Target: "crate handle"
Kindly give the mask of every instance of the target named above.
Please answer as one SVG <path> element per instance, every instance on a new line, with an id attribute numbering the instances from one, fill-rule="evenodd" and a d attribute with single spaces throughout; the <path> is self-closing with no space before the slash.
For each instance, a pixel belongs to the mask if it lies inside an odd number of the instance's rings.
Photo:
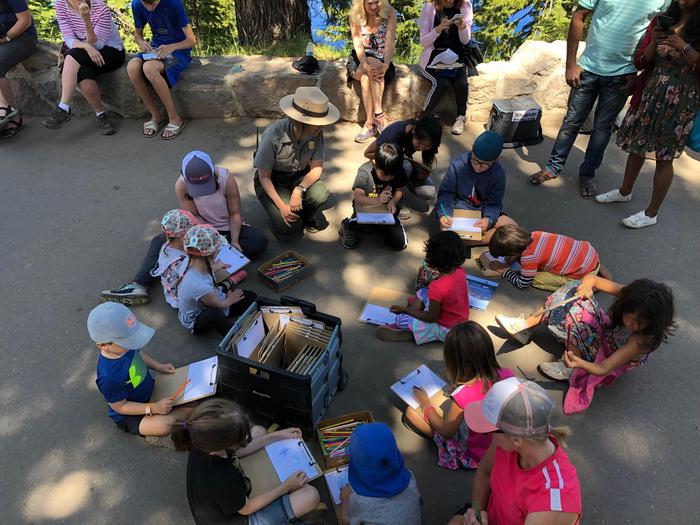
<path id="1" fill-rule="evenodd" d="M 264 370 L 259 369 L 254 367 L 249 367 L 249 374 L 258 377 L 269 381 L 270 377 L 269 373 Z"/>

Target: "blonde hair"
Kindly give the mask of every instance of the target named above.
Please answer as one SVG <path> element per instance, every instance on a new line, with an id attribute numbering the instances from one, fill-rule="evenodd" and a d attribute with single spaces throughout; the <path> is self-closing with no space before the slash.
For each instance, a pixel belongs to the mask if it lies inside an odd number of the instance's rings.
<path id="1" fill-rule="evenodd" d="M 367 24 L 367 14 L 364 7 L 364 0 L 353 0 L 349 14 L 350 22 L 363 26 Z M 389 0 L 379 0 L 380 6 L 378 14 L 380 20 L 388 20 L 389 16 L 393 11 L 393 7 L 390 5 Z"/>
<path id="2" fill-rule="evenodd" d="M 572 434 L 570 427 L 566 426 L 558 426 L 550 428 L 549 434 L 554 436 L 558 442 L 562 445 L 562 447 L 566 448 L 566 441 Z M 540 438 L 525 438 L 537 442 L 543 443 L 549 440 L 548 436 L 544 436 Z"/>

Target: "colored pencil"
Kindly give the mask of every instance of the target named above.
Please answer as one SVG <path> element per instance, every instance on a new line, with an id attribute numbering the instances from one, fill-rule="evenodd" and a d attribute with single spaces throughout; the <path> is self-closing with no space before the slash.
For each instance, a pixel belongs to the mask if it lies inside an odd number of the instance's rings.
<path id="1" fill-rule="evenodd" d="M 185 380 L 173 395 L 170 396 L 170 400 L 173 401 L 182 394 L 188 383 L 189 384 L 190 380 L 191 379 L 187 378 Z"/>
<path id="2" fill-rule="evenodd" d="M 444 217 L 449 218 L 449 215 L 447 214 L 443 204 L 441 203 L 440 205 L 442 212 L 444 216 Z"/>

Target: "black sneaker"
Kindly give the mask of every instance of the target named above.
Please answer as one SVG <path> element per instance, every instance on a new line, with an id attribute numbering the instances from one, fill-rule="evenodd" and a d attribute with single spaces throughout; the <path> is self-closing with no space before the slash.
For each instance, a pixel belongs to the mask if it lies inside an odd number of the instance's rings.
<path id="1" fill-rule="evenodd" d="M 105 135 L 110 135 L 114 134 L 116 130 L 105 113 L 100 114 L 102 115 L 96 117 L 97 123 L 97 130 L 100 134 Z"/>
<path id="2" fill-rule="evenodd" d="M 340 224 L 338 232 L 342 246 L 347 249 L 353 249 L 357 248 L 359 244 L 359 240 L 355 232 L 351 230 L 349 219 L 345 218 Z"/>
<path id="3" fill-rule="evenodd" d="M 328 227 L 328 222 L 324 220 L 322 223 L 316 216 L 308 220 L 304 225 L 304 230 L 308 233 L 314 234 L 324 230 Z"/>
<path id="4" fill-rule="evenodd" d="M 44 126 L 50 129 L 58 129 L 62 127 L 62 125 L 71 120 L 72 116 L 70 112 L 67 112 L 56 106 L 50 116 L 45 119 L 42 123 Z"/>
<path id="5" fill-rule="evenodd" d="M 101 291 L 101 301 L 111 301 L 129 305 L 141 305 L 149 302 L 148 290 L 143 286 L 134 282 L 130 282 L 115 289 Z"/>

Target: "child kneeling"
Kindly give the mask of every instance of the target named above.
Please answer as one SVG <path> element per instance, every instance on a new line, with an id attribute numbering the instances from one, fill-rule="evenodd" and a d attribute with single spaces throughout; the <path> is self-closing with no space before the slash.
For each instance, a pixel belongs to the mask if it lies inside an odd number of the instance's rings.
<path id="1" fill-rule="evenodd" d="M 415 296 L 409 297 L 406 306 L 393 305 L 390 310 L 397 315 L 395 325 L 383 326 L 376 328 L 376 337 L 385 341 L 414 341 L 418 345 L 433 341 L 444 341 L 447 334 L 452 327 L 469 319 L 469 301 L 466 274 L 462 266 L 466 260 L 467 250 L 463 242 L 455 232 L 443 231 L 431 236 L 425 244 L 425 263 L 437 276 L 427 287 L 419 289 Z"/>
<path id="2" fill-rule="evenodd" d="M 262 426 L 251 426 L 248 418 L 234 402 L 221 399 L 211 399 L 200 404 L 184 422 L 173 429 L 172 438 L 178 451 L 189 451 L 187 470 L 187 496 L 195 524 L 225 523 L 255 525 L 274 525 L 296 522 L 296 518 L 312 511 L 317 507 L 320 499 L 317 490 L 307 484 L 308 478 L 302 471 L 297 471 L 274 489 L 251 498 L 252 483 L 239 464 L 237 459 L 253 454 L 274 441 L 303 437 L 299 428 L 291 428 L 267 434 Z"/>
<path id="3" fill-rule="evenodd" d="M 403 165 L 403 154 L 396 145 L 387 143 L 380 146 L 377 150 L 374 159 L 360 166 L 353 184 L 354 196 L 352 217 L 344 219 L 340 224 L 339 233 L 342 245 L 348 249 L 355 249 L 359 244 L 359 236 L 360 232 L 373 233 L 381 233 L 386 245 L 395 250 L 404 250 L 408 244 L 404 228 L 398 217 L 398 203 L 403 196 L 404 188 L 407 183 L 407 177 Z M 385 206 L 387 212 L 394 216 L 394 224 L 358 224 L 357 219 L 358 206 Z"/>

